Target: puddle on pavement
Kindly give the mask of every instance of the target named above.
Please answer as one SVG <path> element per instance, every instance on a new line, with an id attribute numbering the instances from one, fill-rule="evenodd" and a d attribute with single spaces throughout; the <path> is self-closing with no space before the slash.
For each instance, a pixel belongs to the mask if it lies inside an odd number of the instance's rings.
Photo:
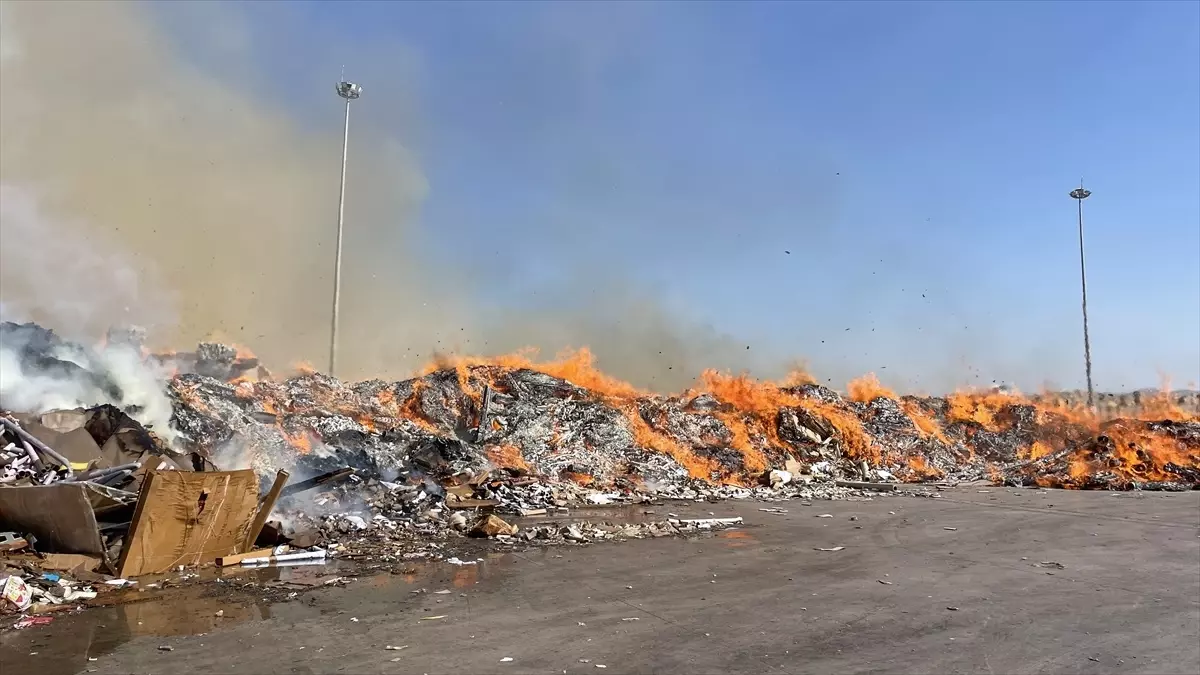
<path id="1" fill-rule="evenodd" d="M 227 597 L 205 596 L 206 585 L 155 594 L 148 598 L 113 605 L 90 608 L 78 614 L 54 613 L 54 622 L 46 626 L 0 633 L 0 661 L 18 672 L 34 672 L 34 668 L 43 675 L 79 672 L 88 668 L 89 660 L 109 653 L 124 643 L 141 636 L 181 636 L 207 633 L 242 622 L 269 619 L 272 613 L 267 603 L 241 602 Z"/>
<path id="2" fill-rule="evenodd" d="M 595 523 L 604 522 L 619 524 L 635 524 L 648 522 L 663 521 L 676 516 L 683 518 L 699 518 L 710 517 L 717 505 L 682 501 L 647 504 L 623 504 L 619 505 L 574 507 L 567 514 L 551 512 L 542 516 L 512 517 L 504 516 L 505 519 L 521 527 L 554 524 L 563 525 L 587 521 Z"/>
<path id="3" fill-rule="evenodd" d="M 89 658 L 99 658 L 132 639 L 145 636 L 170 637 L 205 634 L 246 623 L 271 619 L 273 607 L 292 591 L 301 594 L 339 576 L 357 578 L 346 590 L 363 589 L 455 590 L 462 592 L 490 581 L 498 582 L 524 564 L 546 565 L 568 552 L 556 546 L 513 552 L 488 551 L 482 547 L 474 553 L 460 553 L 459 557 L 473 564 L 456 565 L 441 561 L 413 561 L 400 571 L 375 570 L 366 565 L 334 558 L 320 564 L 256 567 L 204 568 L 185 585 L 173 586 L 174 574 L 141 577 L 137 586 L 102 596 L 104 604 L 75 614 L 53 613 L 52 624 L 0 633 L 0 663 L 16 672 L 37 672 L 41 675 L 85 672 L 90 664 Z M 709 511 L 705 504 L 656 504 L 577 509 L 568 516 L 533 517 L 514 520 L 527 525 L 584 521 L 640 522 L 667 519 L 669 513 L 684 517 L 706 517 Z M 758 543 L 749 531 L 734 529 L 714 533 L 734 548 Z"/>
<path id="4" fill-rule="evenodd" d="M 510 553 L 482 553 L 473 564 L 455 565 L 444 562 L 415 561 L 402 572 L 371 571 L 359 576 L 362 567 L 346 561 L 330 560 L 323 565 L 249 568 L 201 569 L 199 579 L 186 586 L 155 588 L 151 585 L 173 578 L 169 575 L 139 578 L 138 588 L 106 594 L 104 606 L 93 606 L 80 613 L 52 613 L 52 624 L 0 633 L 0 663 L 16 672 L 37 672 L 41 675 L 84 672 L 89 668 L 89 658 L 99 658 L 131 640 L 142 636 L 171 637 L 207 634 L 244 623 L 271 619 L 273 606 L 285 602 L 280 591 L 304 592 L 338 576 L 357 578 L 351 585 L 342 590 L 404 588 L 434 590 L 451 589 L 463 591 L 512 571 L 513 566 L 525 561 Z M 262 585 L 260 592 L 258 586 L 242 587 L 247 581 Z"/>

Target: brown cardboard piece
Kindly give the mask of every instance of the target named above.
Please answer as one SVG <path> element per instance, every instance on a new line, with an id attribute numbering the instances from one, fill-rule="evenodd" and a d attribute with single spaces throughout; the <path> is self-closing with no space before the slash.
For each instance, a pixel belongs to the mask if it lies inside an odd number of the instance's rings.
<path id="1" fill-rule="evenodd" d="M 146 475 L 118 567 L 118 575 L 124 578 L 167 571 L 179 565 L 196 565 L 212 562 L 217 558 L 241 552 L 257 512 L 258 500 L 258 479 L 252 470 L 194 473 L 174 471 L 151 471 Z"/>
<path id="2" fill-rule="evenodd" d="M 84 428 L 92 415 L 84 409 L 63 409 L 44 413 L 40 416 L 39 423 L 52 430 L 61 434 L 65 434 L 80 428 Z"/>
<path id="3" fill-rule="evenodd" d="M 100 447 L 84 425 L 89 418 L 88 414 L 80 410 L 59 410 L 42 414 L 39 418 L 29 419 L 21 426 L 29 433 L 53 449 L 69 461 L 76 471 L 113 466 L 110 462 L 105 460 Z"/>
<path id="4" fill-rule="evenodd" d="M 88 572 L 94 571 L 102 562 L 100 558 L 96 556 L 77 554 L 47 553 L 43 556 L 39 563 L 42 570 L 71 572 L 82 570 Z"/>
<path id="5" fill-rule="evenodd" d="M 0 530 L 32 534 L 36 537 L 38 550 L 42 552 L 88 554 L 103 557 L 105 551 L 89 496 L 90 492 L 85 484 L 60 483 L 47 486 L 29 486 L 0 488 Z"/>
<path id="6" fill-rule="evenodd" d="M 110 462 L 112 466 L 118 466 L 139 461 L 148 452 L 153 449 L 152 445 L 145 444 L 143 436 L 135 430 L 119 430 L 108 438 L 101 449 L 102 456 Z"/>
<path id="7" fill-rule="evenodd" d="M 101 449 L 85 428 L 81 427 L 60 435 L 57 443 L 50 446 L 73 464 L 73 468 L 83 465 L 89 469 L 104 468 L 112 466 L 111 462 L 103 457 Z"/>
<path id="8" fill-rule="evenodd" d="M 135 492 L 139 492 L 147 473 L 151 471 L 185 470 L 178 462 L 169 457 L 146 453 L 141 460 L 141 466 L 133 471 L 130 483 L 123 488 Z M 115 442 L 115 436 L 109 442 Z"/>
<path id="9" fill-rule="evenodd" d="M 72 463 L 73 469 L 82 470 L 94 461 L 97 466 L 104 467 L 111 465 L 103 461 L 100 449 L 85 428 L 79 427 L 66 432 L 61 432 L 51 428 L 39 422 L 34 421 L 22 426 L 26 431 L 56 451 Z"/>

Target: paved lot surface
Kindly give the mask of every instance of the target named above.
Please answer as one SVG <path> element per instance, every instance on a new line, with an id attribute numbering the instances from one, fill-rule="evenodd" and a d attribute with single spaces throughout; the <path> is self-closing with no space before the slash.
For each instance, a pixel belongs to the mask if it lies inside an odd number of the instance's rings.
<path id="1" fill-rule="evenodd" d="M 1092 493 L 959 487 L 935 499 L 888 497 L 866 502 L 746 503 L 707 506 L 718 515 L 745 515 L 748 527 L 701 538 L 634 541 L 493 557 L 474 567 L 432 566 L 410 576 L 385 575 L 273 605 L 204 598 L 133 604 L 58 617 L 53 625 L 0 635 L 0 662 L 5 672 L 52 673 L 473 673 L 1200 673 L 1200 492 L 1177 494 Z M 758 511 L 764 505 L 787 508 L 786 516 Z M 837 553 L 813 550 L 844 545 Z"/>

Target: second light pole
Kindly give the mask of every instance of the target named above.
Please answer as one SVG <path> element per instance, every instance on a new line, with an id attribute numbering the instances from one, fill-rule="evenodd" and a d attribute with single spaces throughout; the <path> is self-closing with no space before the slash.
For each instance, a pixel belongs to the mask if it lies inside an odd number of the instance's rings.
<path id="1" fill-rule="evenodd" d="M 1090 345 L 1088 329 L 1086 282 L 1086 271 L 1084 249 L 1084 237 L 1082 213 L 1082 203 L 1092 193 L 1084 188 L 1081 180 L 1080 187 L 1071 191 L 1068 195 L 1077 201 L 1078 211 L 1078 229 L 1080 253 L 1082 304 L 1084 348 L 1087 390 L 1087 402 L 1089 410 L 1094 410 L 1094 393 L 1092 379 L 1092 366 L 1090 354 Z"/>
<path id="2" fill-rule="evenodd" d="M 336 359 L 337 355 L 340 294 L 340 284 L 342 253 L 345 197 L 350 107 L 351 101 L 360 98 L 362 91 L 361 85 L 343 80 L 336 85 L 337 94 L 345 99 L 345 117 L 337 230 L 332 310 L 330 348 L 328 374 L 336 377 Z"/>

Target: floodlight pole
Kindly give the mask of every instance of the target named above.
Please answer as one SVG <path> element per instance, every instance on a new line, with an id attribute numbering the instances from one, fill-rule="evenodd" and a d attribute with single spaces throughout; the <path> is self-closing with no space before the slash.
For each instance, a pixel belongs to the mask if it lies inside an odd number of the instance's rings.
<path id="1" fill-rule="evenodd" d="M 345 116 L 337 228 L 330 346 L 328 375 L 336 377 L 336 365 L 340 303 L 340 277 L 341 277 L 345 198 L 350 106 L 351 101 L 361 97 L 361 85 L 342 80 L 336 85 L 337 94 L 345 99 Z"/>
<path id="2" fill-rule="evenodd" d="M 1070 192 L 1069 196 L 1077 201 L 1078 217 L 1078 229 L 1080 253 L 1082 304 L 1084 348 L 1087 390 L 1087 402 L 1089 410 L 1094 410 L 1094 394 L 1092 378 L 1092 367 L 1088 326 L 1086 282 L 1086 272 L 1084 248 L 1084 236 L 1082 210 L 1083 201 L 1092 193 L 1084 188 L 1082 181 L 1080 187 Z"/>

